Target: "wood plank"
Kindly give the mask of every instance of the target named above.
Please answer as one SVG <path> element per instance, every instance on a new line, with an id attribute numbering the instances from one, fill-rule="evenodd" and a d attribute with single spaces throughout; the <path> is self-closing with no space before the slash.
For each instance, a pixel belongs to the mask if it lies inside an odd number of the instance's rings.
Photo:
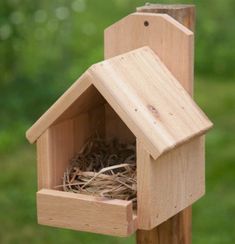
<path id="1" fill-rule="evenodd" d="M 152 214 L 156 214 L 150 209 L 151 203 L 151 189 L 152 189 L 150 184 L 155 183 L 150 180 L 149 177 L 151 174 L 150 169 L 151 171 L 150 163 L 150 156 L 146 149 L 144 147 L 142 143 L 137 139 L 136 143 L 137 165 L 137 207 L 138 225 L 138 229 L 141 229 L 144 225 L 144 229 L 149 228 L 151 225 L 151 218 Z"/>
<path id="2" fill-rule="evenodd" d="M 135 217 L 133 216 L 132 205 L 131 201 L 99 199 L 95 197 L 86 195 L 43 189 L 37 193 L 37 199 L 38 221 L 40 224 L 71 229 L 91 232 L 109 235 L 122 236 L 126 236 L 131 234 L 136 230 Z"/>
<path id="3" fill-rule="evenodd" d="M 141 140 L 145 145 L 146 150 L 148 150 L 155 159 L 160 155 L 176 146 L 185 142 L 198 135 L 203 134 L 213 125 L 180 84 L 172 75 L 153 51 L 147 47 L 143 47 L 134 51 L 124 54 L 92 66 L 88 71 L 90 75 L 92 82 L 123 121 L 131 130 L 135 136 Z"/>
<path id="4" fill-rule="evenodd" d="M 51 175 L 53 170 L 52 167 L 51 160 L 50 139 L 50 135 L 49 130 L 46 130 L 40 137 L 37 141 L 36 147 L 37 155 L 37 175 L 38 189 L 45 188 L 51 188 L 53 185 L 53 181 Z"/>
<path id="5" fill-rule="evenodd" d="M 109 58 L 144 46 L 149 46 L 159 57 L 170 71 L 191 94 L 193 88 L 193 68 L 194 46 L 194 36 L 192 32 L 181 24 L 168 15 L 164 14 L 140 13 L 134 13 L 124 18 L 106 29 L 104 34 L 105 46 L 105 58 Z"/>
<path id="6" fill-rule="evenodd" d="M 37 143 L 38 163 L 37 161 L 38 169 L 38 189 L 45 188 L 53 188 L 61 184 L 63 175 L 67 166 L 68 166 L 69 160 L 73 157 L 74 153 L 74 145 L 73 141 L 74 135 L 73 128 L 74 128 L 72 119 L 67 121 L 63 122 L 51 127 L 38 139 Z"/>
<path id="7" fill-rule="evenodd" d="M 193 203 L 204 195 L 205 191 L 205 172 L 203 143 L 205 139 L 202 137 L 197 137 L 189 142 L 176 148 L 169 152 L 164 154 L 159 159 L 155 160 L 145 152 L 143 146 L 139 141 L 137 148 L 137 154 L 140 158 L 137 157 L 137 182 L 138 208 L 137 212 L 138 220 L 138 228 L 147 230 L 151 229 L 165 221 Z"/>

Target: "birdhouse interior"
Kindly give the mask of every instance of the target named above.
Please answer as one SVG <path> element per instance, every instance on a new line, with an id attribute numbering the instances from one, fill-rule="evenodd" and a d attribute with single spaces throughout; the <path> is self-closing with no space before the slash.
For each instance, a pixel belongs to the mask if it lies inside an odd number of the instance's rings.
<path id="1" fill-rule="evenodd" d="M 50 143 L 52 166 L 51 177 L 48 187 L 52 189 L 61 190 L 115 199 L 132 200 L 136 207 L 136 140 L 134 135 L 93 85 L 91 85 L 55 122 L 48 130 L 50 137 Z"/>

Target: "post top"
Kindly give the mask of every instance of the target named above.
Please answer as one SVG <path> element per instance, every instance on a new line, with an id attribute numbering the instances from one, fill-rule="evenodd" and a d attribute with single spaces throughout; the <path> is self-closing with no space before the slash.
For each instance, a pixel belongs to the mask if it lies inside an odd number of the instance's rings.
<path id="1" fill-rule="evenodd" d="M 144 6 L 138 7 L 137 6 L 137 11 L 145 10 L 146 11 L 156 9 L 166 10 L 173 9 L 171 10 L 175 9 L 174 10 L 180 9 L 193 8 L 196 6 L 192 4 L 161 4 L 149 3 L 147 2 Z"/>
<path id="2" fill-rule="evenodd" d="M 159 4 L 151 3 L 147 3 L 143 6 L 135 8 L 137 12 L 148 13 L 164 13 L 169 15 L 188 28 L 192 31 L 194 32 L 195 14 L 195 5 L 191 4 Z"/>

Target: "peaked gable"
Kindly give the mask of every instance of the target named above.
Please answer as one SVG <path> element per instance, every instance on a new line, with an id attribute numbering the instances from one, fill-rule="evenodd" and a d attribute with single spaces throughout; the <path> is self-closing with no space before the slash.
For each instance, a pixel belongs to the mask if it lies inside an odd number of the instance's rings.
<path id="1" fill-rule="evenodd" d="M 194 59 L 193 60 L 194 50 L 194 33 L 167 14 L 151 13 L 132 13 L 107 28 L 104 33 L 105 50 L 105 59 L 107 59 L 132 50 L 145 46 L 150 46 L 153 51 L 154 51 L 176 78 L 183 86 L 186 90 L 192 92 L 193 88 L 192 86 L 193 74 L 192 70 Z M 147 26 L 143 25 L 148 22 Z"/>
<path id="2" fill-rule="evenodd" d="M 149 47 L 144 47 L 94 65 L 86 71 L 84 75 L 72 85 L 44 115 L 27 131 L 27 137 L 32 143 L 68 109 L 76 103 L 78 107 L 82 105 L 81 97 L 93 84 L 101 94 L 113 108 L 123 121 L 133 133 L 145 146 L 147 151 L 156 159 L 164 152 L 198 135 L 204 133 L 213 125 L 184 89 L 169 71 L 154 52 Z"/>

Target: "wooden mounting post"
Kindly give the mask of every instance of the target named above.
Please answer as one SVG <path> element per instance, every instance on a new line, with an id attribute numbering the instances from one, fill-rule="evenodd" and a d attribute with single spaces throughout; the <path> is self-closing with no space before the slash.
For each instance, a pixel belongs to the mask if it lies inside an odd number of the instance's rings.
<path id="1" fill-rule="evenodd" d="M 137 240 L 137 244 L 190 244 L 192 241 L 192 206 L 189 207 L 150 231 L 138 230 L 136 236 Z M 195 22 L 195 7 L 192 5 L 179 5 L 151 4 L 146 4 L 145 6 L 137 8 L 137 12 L 158 13 L 164 13 L 169 15 L 194 32 Z"/>
<path id="2" fill-rule="evenodd" d="M 182 211 L 157 227 L 150 231 L 138 230 L 136 236 L 137 240 L 137 244 L 191 244 L 191 236 L 192 214 L 192 208 L 191 206 L 186 209 Z M 194 32 L 195 18 L 195 9 L 194 5 L 173 5 L 151 4 L 146 4 L 145 6 L 137 8 L 137 12 L 160 13 L 164 13 L 169 15 Z"/>

